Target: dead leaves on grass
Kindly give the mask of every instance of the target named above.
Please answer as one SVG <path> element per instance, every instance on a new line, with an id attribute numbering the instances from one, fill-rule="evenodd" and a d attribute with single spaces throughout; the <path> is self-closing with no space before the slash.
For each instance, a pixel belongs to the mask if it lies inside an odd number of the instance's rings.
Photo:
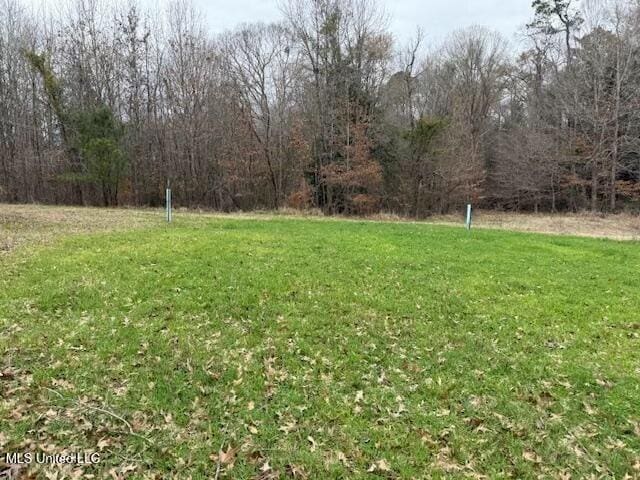
<path id="1" fill-rule="evenodd" d="M 537 454 L 533 451 L 529 450 L 525 450 L 522 454 L 523 459 L 529 462 L 538 464 L 542 463 L 542 458 Z"/>
<path id="2" fill-rule="evenodd" d="M 389 464 L 384 458 L 373 463 L 367 470 L 367 472 L 371 473 L 378 472 L 384 473 L 391 472 L 391 468 Z"/>
<path id="3" fill-rule="evenodd" d="M 224 467 L 225 475 L 234 467 L 236 461 L 242 456 L 240 452 L 243 452 L 247 462 L 255 467 L 256 473 L 252 478 L 254 480 L 273 480 L 282 478 L 281 471 L 272 467 L 270 460 L 263 452 L 255 449 L 253 445 L 249 443 L 245 443 L 241 447 L 235 448 L 228 447 L 226 451 L 220 450 L 219 454 L 212 454 L 210 457 L 212 461 L 216 462 L 219 468 Z M 284 466 L 284 473 L 287 478 L 302 480 L 306 480 L 308 475 L 303 466 L 290 463 Z"/>
<path id="4" fill-rule="evenodd" d="M 238 450 L 237 448 L 233 448 L 229 445 L 226 450 L 221 448 L 218 452 L 210 455 L 210 459 L 215 462 L 220 464 L 220 465 L 228 467 L 229 469 L 232 468 L 236 460 Z"/>
<path id="5" fill-rule="evenodd" d="M 0 371 L 0 381 L 9 381 L 14 379 L 16 375 L 16 374 L 13 370 L 8 369 Z"/>
<path id="6" fill-rule="evenodd" d="M 533 450 L 538 445 L 529 442 L 528 435 L 545 435 L 546 424 L 536 423 L 538 432 L 525 431 L 525 427 L 533 427 L 515 416 L 508 418 L 496 412 L 494 416 L 490 413 L 495 407 L 496 399 L 488 395 L 472 395 L 461 401 L 455 397 L 456 382 L 437 372 L 429 372 L 434 378 L 415 380 L 412 375 L 421 376 L 423 371 L 405 362 L 402 369 L 374 364 L 353 387 L 345 389 L 339 373 L 317 371 L 317 364 L 338 370 L 337 362 L 322 359 L 321 355 L 307 352 L 302 359 L 306 367 L 303 372 L 285 370 L 291 360 L 271 345 L 256 353 L 253 362 L 249 352 L 237 348 L 230 360 L 224 359 L 214 381 L 219 381 L 225 371 L 236 375 L 230 385 L 236 388 L 225 391 L 229 405 L 224 414 L 225 420 L 239 412 L 233 443 L 239 445 L 251 435 L 268 432 L 270 426 L 282 433 L 277 440 L 289 434 L 292 438 L 283 440 L 287 447 L 304 448 L 318 457 L 331 460 L 333 467 L 354 474 L 366 472 L 386 478 L 397 478 L 392 466 L 397 457 L 376 459 L 343 445 L 347 453 L 323 450 L 334 437 L 335 431 L 323 431 L 307 435 L 317 418 L 299 414 L 303 406 L 294 406 L 277 411 L 274 426 L 260 417 L 269 409 L 269 401 L 292 385 L 284 382 L 306 382 L 318 378 L 324 401 L 344 402 L 347 412 L 352 408 L 355 413 L 373 413 L 371 428 L 390 431 L 395 422 L 404 422 L 408 408 L 413 412 L 418 411 L 411 387 L 416 383 L 432 388 L 437 402 L 431 403 L 428 414 L 435 423 L 450 423 L 486 441 L 493 435 L 512 435 L 528 448 L 506 461 L 528 463 L 530 471 L 544 472 L 542 458 Z M 433 438 L 426 431 L 420 438 L 431 454 L 424 460 L 424 468 L 452 476 L 482 477 L 475 469 L 483 463 L 481 457 L 473 458 L 474 450 L 462 450 L 460 445 L 447 438 L 451 432 L 445 431 Z M 228 479 L 247 466 L 246 461 L 252 462 L 256 480 L 268 480 L 285 476 L 304 479 L 309 476 L 302 465 L 285 464 L 290 458 L 258 456 L 258 460 L 244 459 L 242 447 L 235 448 L 227 447 L 210 457 L 215 466 L 219 463 Z M 565 379 L 528 389 L 514 398 L 533 412 L 538 411 L 546 415 L 539 415 L 547 424 L 560 415 L 547 411 L 555 405 L 559 408 L 562 400 L 558 393 L 558 385 L 573 388 Z M 158 429 L 176 434 L 176 439 L 185 434 L 184 428 L 177 426 L 170 412 L 146 415 L 124 415 L 136 432 Z M 97 449 L 102 452 L 123 447 L 102 432 L 97 439 Z M 52 385 L 66 394 L 75 391 L 76 387 L 63 377 L 53 381 Z M 248 397 L 245 387 L 251 381 L 251 375 L 257 375 L 258 389 L 265 393 L 264 399 L 254 392 Z M 576 442 L 567 450 L 583 461 L 591 453 Z M 592 416 L 597 414 L 597 398 L 589 397 L 583 405 L 585 413 Z M 628 447 L 611 437 L 604 446 L 612 451 Z M 614 383 L 599 376 L 591 381 L 604 389 L 611 389 Z M 209 419 L 206 411 L 191 427 L 197 429 Z M 60 412 L 53 408 L 43 413 L 46 419 L 57 418 Z M 189 374 L 201 367 L 194 364 L 186 369 Z M 123 478 L 128 472 L 116 471 L 114 478 Z M 376 449 L 388 451 L 376 441 Z M 476 374 L 481 379 L 485 374 L 477 369 Z M 442 357 L 436 349 L 434 359 Z M 94 411 L 99 417 L 110 415 Z M 401 351 L 406 356 L 411 352 Z M 292 383 L 297 388 L 301 383 Z"/>

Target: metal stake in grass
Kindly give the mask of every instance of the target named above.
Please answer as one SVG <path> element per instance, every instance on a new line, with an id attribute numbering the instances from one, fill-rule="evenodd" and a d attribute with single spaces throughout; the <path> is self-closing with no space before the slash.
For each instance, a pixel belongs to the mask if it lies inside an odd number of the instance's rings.
<path id="1" fill-rule="evenodd" d="M 472 222 L 472 205 L 468 203 L 467 207 L 466 220 L 465 225 L 467 229 L 467 230 L 471 230 Z"/>
<path id="2" fill-rule="evenodd" d="M 170 188 L 169 187 L 169 182 L 167 182 L 166 195 L 166 219 L 168 223 L 172 223 L 172 193 Z"/>

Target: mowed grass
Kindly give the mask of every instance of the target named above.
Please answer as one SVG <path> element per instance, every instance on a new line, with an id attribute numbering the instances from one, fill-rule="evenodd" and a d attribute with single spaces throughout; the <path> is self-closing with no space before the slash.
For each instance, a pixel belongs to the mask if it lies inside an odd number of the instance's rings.
<path id="1" fill-rule="evenodd" d="M 619 478 L 640 476 L 640 247 L 638 243 L 550 236 L 413 224 L 291 219 L 177 218 L 176 223 L 132 231 L 66 236 L 52 245 L 20 249 L 3 259 L 0 289 L 0 451 L 98 451 L 102 461 L 95 466 L 31 467 L 30 472 L 37 479 L 58 470 L 58 478 L 95 474 L 97 478 L 498 478 Z"/>

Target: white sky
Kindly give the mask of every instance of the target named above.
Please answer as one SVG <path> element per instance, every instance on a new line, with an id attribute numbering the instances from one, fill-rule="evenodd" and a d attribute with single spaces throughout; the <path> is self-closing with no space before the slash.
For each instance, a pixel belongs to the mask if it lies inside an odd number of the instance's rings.
<path id="1" fill-rule="evenodd" d="M 415 33 L 417 26 L 421 27 L 429 40 L 438 41 L 443 39 L 454 30 L 473 25 L 482 25 L 501 32 L 508 40 L 513 40 L 515 33 L 531 19 L 533 11 L 531 7 L 532 0 L 379 0 L 391 18 L 390 28 L 400 41 L 410 38 Z M 195 5 L 204 13 L 211 29 L 215 32 L 223 31 L 243 22 L 263 21 L 267 22 L 282 18 L 277 0 L 193 0 Z"/>
<path id="2" fill-rule="evenodd" d="M 481 25 L 500 32 L 507 40 L 514 41 L 516 33 L 532 18 L 531 0 L 378 0 L 390 17 L 390 29 L 401 43 L 412 37 L 419 25 L 426 36 L 427 43 L 438 43 L 454 30 L 474 25 Z M 212 33 L 218 33 L 233 28 L 241 23 L 277 21 L 282 18 L 278 0 L 191 0 L 198 10 L 203 13 L 207 24 Z M 24 4 L 47 10 L 57 7 L 66 0 L 21 0 Z M 163 10 L 166 5 L 166 0 L 140 0 L 140 4 L 150 6 L 154 9 Z M 126 4 L 128 0 L 101 0 L 108 3 L 122 2 Z"/>

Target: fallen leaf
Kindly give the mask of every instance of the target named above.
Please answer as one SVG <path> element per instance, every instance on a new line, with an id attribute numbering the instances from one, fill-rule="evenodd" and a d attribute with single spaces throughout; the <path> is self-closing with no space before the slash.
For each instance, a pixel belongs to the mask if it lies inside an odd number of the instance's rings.
<path id="1" fill-rule="evenodd" d="M 105 449 L 103 448 L 109 447 L 111 443 L 108 439 L 104 438 L 102 439 L 100 439 L 97 444 L 97 448 L 101 451 Z"/>
<path id="2" fill-rule="evenodd" d="M 337 453 L 336 453 L 338 461 L 342 463 L 342 464 L 346 466 L 348 462 L 347 459 L 346 455 L 341 451 L 337 451 Z"/>
<path id="3" fill-rule="evenodd" d="M 0 380 L 11 380 L 15 378 L 15 374 L 12 372 L 8 370 L 3 370 L 5 371 L 0 371 Z"/>
<path id="4" fill-rule="evenodd" d="M 310 449 L 312 452 L 316 450 L 317 446 L 316 442 L 312 436 L 308 436 L 307 439 L 311 445 Z"/>
<path id="5" fill-rule="evenodd" d="M 233 465 L 236 457 L 237 449 L 228 446 L 226 451 L 221 449 L 218 454 L 214 453 L 215 454 L 210 455 L 210 459 L 214 461 L 214 462 L 218 462 L 222 465 Z"/>
<path id="6" fill-rule="evenodd" d="M 390 466 L 388 463 L 385 459 L 381 459 L 371 465 L 367 471 L 368 472 L 370 473 L 378 471 L 381 472 L 390 472 L 391 470 Z"/>
<path id="7" fill-rule="evenodd" d="M 589 405 L 587 402 L 583 402 L 584 409 L 586 413 L 590 416 L 597 414 L 597 410 Z"/>
<path id="8" fill-rule="evenodd" d="M 451 451 L 449 447 L 444 447 L 439 450 L 436 460 L 435 466 L 443 470 L 448 473 L 462 470 L 461 466 L 451 459 Z M 442 433 L 441 436 L 442 439 Z"/>
<path id="9" fill-rule="evenodd" d="M 285 469 L 287 476 L 288 476 L 295 479 L 302 479 L 304 480 L 308 478 L 308 476 L 302 467 L 294 465 L 288 464 L 290 465 L 286 465 Z"/>
<path id="10" fill-rule="evenodd" d="M 285 423 L 285 425 L 279 427 L 278 430 L 283 432 L 286 434 L 288 434 L 296 429 L 296 422 L 295 420 L 290 422 Z"/>
<path id="11" fill-rule="evenodd" d="M 541 459 L 536 453 L 531 451 L 525 450 L 522 455 L 525 460 L 534 463 L 541 463 Z"/>

